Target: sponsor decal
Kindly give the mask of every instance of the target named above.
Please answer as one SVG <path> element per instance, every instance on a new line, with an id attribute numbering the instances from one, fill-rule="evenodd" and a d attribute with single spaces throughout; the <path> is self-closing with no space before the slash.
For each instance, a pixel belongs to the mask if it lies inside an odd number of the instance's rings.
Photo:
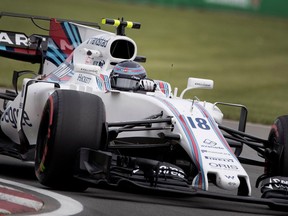
<path id="1" fill-rule="evenodd" d="M 199 128 L 205 130 L 210 130 L 210 127 L 207 121 L 203 118 L 196 118 L 193 120 L 189 115 L 187 118 L 192 128 L 196 129 Z"/>
<path id="2" fill-rule="evenodd" d="M 234 182 L 228 182 L 228 185 L 231 186 L 236 187 L 238 185 Z"/>
<path id="3" fill-rule="evenodd" d="M 3 43 L 9 45 L 26 46 L 28 46 L 28 39 L 26 35 L 24 34 L 19 33 L 15 33 L 9 32 L 10 33 L 4 32 L 0 32 L 0 43 Z"/>
<path id="4" fill-rule="evenodd" d="M 202 83 L 197 83 L 197 82 L 193 84 L 196 86 L 200 86 L 207 87 L 211 87 L 211 85 L 204 82 Z"/>
<path id="5" fill-rule="evenodd" d="M 91 65 L 93 62 L 93 57 L 92 57 L 88 55 L 86 58 L 85 63 L 86 64 L 87 64 Z"/>
<path id="6" fill-rule="evenodd" d="M 224 176 L 228 179 L 234 179 L 236 177 L 234 176 L 226 175 Z"/>
<path id="7" fill-rule="evenodd" d="M 105 64 L 105 61 L 103 60 L 99 60 L 101 61 L 93 61 L 93 65 L 94 65 L 98 66 L 102 68 Z"/>
<path id="8" fill-rule="evenodd" d="M 180 178 L 184 178 L 185 176 L 185 172 L 180 169 L 178 169 L 174 167 L 163 165 L 162 164 L 159 168 L 159 170 L 158 174 L 171 175 L 176 176 Z M 140 169 L 137 169 L 133 170 L 133 173 L 137 173 L 141 170 Z M 156 172 L 154 171 L 153 171 L 154 173 Z"/>
<path id="9" fill-rule="evenodd" d="M 203 149 L 200 151 L 204 154 L 205 153 L 212 154 L 227 155 L 232 155 L 229 153 L 225 152 L 221 152 L 210 150 Z"/>
<path id="10" fill-rule="evenodd" d="M 88 44 L 93 44 L 91 45 L 99 46 L 105 48 L 107 45 L 110 39 L 106 39 L 102 37 L 98 37 L 100 38 L 93 38 L 88 40 L 87 43 Z"/>
<path id="11" fill-rule="evenodd" d="M 75 48 L 78 44 L 77 43 L 73 44 L 69 44 L 66 40 L 62 39 L 59 40 L 60 45 L 60 49 L 64 51 L 67 50 L 73 51 L 74 50 L 74 46 Z"/>
<path id="12" fill-rule="evenodd" d="M 78 81 L 88 84 L 90 83 L 91 79 L 90 77 L 85 76 L 81 74 L 79 74 L 77 80 Z"/>
<path id="13" fill-rule="evenodd" d="M 159 168 L 159 174 L 165 174 L 165 175 L 169 174 L 182 178 L 184 178 L 184 174 L 185 174 L 183 171 L 173 167 L 169 166 L 170 167 L 163 165 L 162 164 Z"/>
<path id="14" fill-rule="evenodd" d="M 219 169 L 230 170 L 238 170 L 239 168 L 235 165 L 226 164 L 222 163 L 210 162 L 209 165 L 211 167 Z"/>
<path id="15" fill-rule="evenodd" d="M 266 186 L 266 188 L 273 189 L 283 189 L 287 191 L 288 191 L 288 180 L 286 180 L 275 178 L 270 178 L 269 182 L 270 182 L 269 186 Z"/>
<path id="16" fill-rule="evenodd" d="M 202 142 L 205 144 L 207 144 L 211 146 L 216 146 L 217 144 L 217 143 L 208 139 L 206 139 Z"/>
<path id="17" fill-rule="evenodd" d="M 12 123 L 11 124 L 13 128 L 17 128 L 17 122 L 19 111 L 20 110 L 15 108 L 9 107 L 3 114 L 1 118 L 1 121 L 8 123 Z M 28 115 L 24 110 L 23 112 L 23 120 L 22 124 L 23 126 L 27 125 L 28 127 L 32 127 L 32 124 Z"/>
<path id="18" fill-rule="evenodd" d="M 213 157 L 209 156 L 205 156 L 205 159 L 215 161 L 231 162 L 235 162 L 234 161 L 233 159 L 223 158 Z"/>
<path id="19" fill-rule="evenodd" d="M 204 148 L 220 149 L 222 149 L 220 150 L 224 149 L 224 147 L 218 146 L 217 147 L 217 143 L 208 139 L 206 139 L 202 142 L 204 143 L 200 146 Z"/>

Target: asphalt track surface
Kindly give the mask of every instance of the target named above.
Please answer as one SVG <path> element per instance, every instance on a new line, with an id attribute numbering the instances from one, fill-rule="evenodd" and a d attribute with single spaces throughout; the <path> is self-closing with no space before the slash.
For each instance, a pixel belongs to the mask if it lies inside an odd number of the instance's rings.
<path id="1" fill-rule="evenodd" d="M 238 216 L 247 215 L 287 215 L 287 212 L 271 210 L 267 205 L 253 204 L 240 202 L 224 201 L 220 199 L 215 199 L 196 197 L 179 196 L 168 194 L 152 194 L 134 191 L 128 191 L 105 188 L 90 188 L 86 191 L 82 193 L 49 190 L 38 183 L 34 175 L 34 171 L 33 164 L 29 163 L 24 163 L 20 161 L 3 156 L 0 156 L 0 184 L 8 185 L 32 194 L 43 200 L 45 204 L 42 210 L 36 213 L 24 214 L 16 214 L 19 215 L 39 215 L 44 216 L 57 215 L 62 216 L 67 215 L 96 216 L 94 215 L 117 216 L 128 215 L 147 216 L 155 215 L 159 216 L 190 215 L 211 215 L 215 216 L 232 215 Z M 255 198 L 260 196 L 259 189 L 255 189 L 254 185 L 257 177 L 262 173 L 262 167 L 244 166 L 249 175 L 252 186 L 252 194 Z M 248 125 L 247 132 L 261 137 L 266 138 L 270 128 L 260 126 Z M 250 157 L 257 157 L 256 153 L 245 148 L 243 154 Z M 228 122 L 229 125 L 233 125 L 233 122 Z M 213 190 L 217 191 L 218 189 L 214 187 Z"/>

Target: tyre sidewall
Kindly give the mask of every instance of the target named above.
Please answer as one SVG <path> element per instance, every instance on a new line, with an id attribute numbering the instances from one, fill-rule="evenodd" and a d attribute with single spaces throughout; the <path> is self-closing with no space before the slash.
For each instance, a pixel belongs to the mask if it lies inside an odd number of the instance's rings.
<path id="1" fill-rule="evenodd" d="M 270 144 L 270 148 L 274 149 L 277 153 L 277 158 L 276 158 L 272 161 L 269 162 L 274 164 L 269 168 L 272 175 L 288 176 L 288 115 L 284 115 L 286 116 L 281 116 L 276 119 L 270 131 L 269 137 L 268 139 Z M 282 150 L 280 152 L 280 149 L 276 146 L 280 146 Z"/>
<path id="2" fill-rule="evenodd" d="M 75 166 L 75 161 L 77 153 L 80 148 L 85 148 L 100 149 L 104 148 L 103 133 L 102 129 L 104 128 L 105 120 L 105 110 L 103 102 L 98 96 L 81 92 L 66 90 L 60 90 L 53 93 L 47 101 L 39 129 L 36 151 L 35 166 L 36 174 L 40 182 L 45 185 L 62 189 L 75 187 L 77 181 L 73 177 L 73 173 Z M 49 133 L 47 141 L 43 140 L 43 137 Z M 48 128 L 47 125 L 47 119 L 49 119 Z"/>

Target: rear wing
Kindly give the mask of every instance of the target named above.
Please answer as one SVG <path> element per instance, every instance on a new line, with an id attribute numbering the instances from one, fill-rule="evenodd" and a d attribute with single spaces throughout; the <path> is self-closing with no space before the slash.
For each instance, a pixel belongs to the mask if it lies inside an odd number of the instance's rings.
<path id="1" fill-rule="evenodd" d="M 41 63 L 43 59 L 43 52 L 47 51 L 47 46 L 48 36 L 32 35 L 28 37 L 25 33 L 0 30 L 0 56 L 17 60 L 34 63 Z M 41 44 L 41 50 L 40 48 L 39 50 L 40 46 Z"/>
<path id="2" fill-rule="evenodd" d="M 43 30 L 47 30 L 48 31 L 47 35 L 42 35 L 34 34 L 28 37 L 25 33 L 0 30 L 0 56 L 13 59 L 27 62 L 44 64 L 44 60 L 49 62 L 46 64 L 51 64 L 56 67 L 60 65 L 73 51 L 80 43 L 92 34 L 95 34 L 95 30 L 100 29 L 100 26 L 96 23 L 79 21 L 64 19 L 52 18 L 41 16 L 35 16 L 23 14 L 0 12 L 0 18 L 6 16 L 10 17 L 31 19 L 34 25 Z M 49 29 L 45 29 L 35 23 L 35 20 L 42 20 L 50 22 L 50 26 Z"/>

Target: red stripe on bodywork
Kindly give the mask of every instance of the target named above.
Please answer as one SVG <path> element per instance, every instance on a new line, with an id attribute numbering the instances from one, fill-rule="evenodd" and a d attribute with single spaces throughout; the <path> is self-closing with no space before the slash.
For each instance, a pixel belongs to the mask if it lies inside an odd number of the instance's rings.
<path id="1" fill-rule="evenodd" d="M 165 93 L 165 90 L 163 82 L 159 82 L 159 84 L 161 92 Z"/>
<path id="2" fill-rule="evenodd" d="M 167 101 L 165 100 L 160 100 L 168 106 L 170 110 L 174 113 L 175 117 L 178 117 L 181 123 L 182 127 L 182 128 L 187 134 L 192 143 L 192 145 L 190 144 L 191 148 L 192 147 L 195 157 L 195 161 L 197 167 L 199 171 L 198 180 L 198 188 L 203 189 L 207 188 L 206 187 L 204 184 L 203 179 L 204 179 L 203 172 L 201 172 L 202 168 L 201 169 L 200 158 L 198 152 L 197 143 L 196 143 L 191 131 L 185 121 L 185 116 L 181 115 L 175 107 Z"/>
<path id="3" fill-rule="evenodd" d="M 199 108 L 209 121 L 211 126 L 212 127 L 214 132 L 216 133 L 218 137 L 224 145 L 230 152 L 231 153 L 233 153 L 230 155 L 234 155 L 233 151 L 230 146 L 227 142 L 222 133 L 214 121 L 213 117 L 206 111 L 202 105 L 198 104 L 197 105 L 198 109 Z"/>
<path id="4" fill-rule="evenodd" d="M 18 48 L 14 48 L 14 52 L 19 53 L 27 54 L 32 55 L 36 55 L 36 50 L 28 49 Z"/>
<path id="5" fill-rule="evenodd" d="M 51 96 L 49 97 L 50 111 L 49 121 L 48 134 L 48 140 L 50 137 L 50 132 L 51 134 L 50 127 L 52 126 L 53 120 L 53 114 L 54 110 L 53 103 L 53 97 Z"/>
<path id="6" fill-rule="evenodd" d="M 191 130 L 190 132 L 189 128 L 186 123 L 183 117 L 183 115 L 179 115 L 179 118 L 182 124 L 185 128 L 186 132 L 188 133 L 189 137 L 192 142 L 193 151 L 194 151 L 197 162 L 197 164 L 198 170 L 200 167 L 199 160 L 199 156 L 198 151 L 197 144 L 196 144 L 192 134 L 191 135 Z"/>
<path id="7" fill-rule="evenodd" d="M 73 46 L 72 45 L 67 37 L 65 32 L 63 28 L 62 27 L 61 23 L 56 21 L 57 20 L 53 19 L 50 22 L 50 28 L 49 35 L 53 40 L 58 47 L 68 56 L 72 53 L 73 49 L 67 49 L 67 48 L 62 50 L 61 47 L 61 42 L 63 45 L 63 42 L 71 46 Z"/>
<path id="8" fill-rule="evenodd" d="M 191 131 L 187 125 L 182 114 L 181 116 L 180 114 L 179 118 L 181 122 L 184 127 L 186 132 L 187 132 L 190 139 L 192 143 L 193 152 L 194 152 L 196 159 L 195 163 L 196 162 L 198 162 L 194 165 L 196 165 L 199 171 L 203 170 L 201 168 L 200 161 L 199 163 L 200 158 L 198 152 L 197 143 L 196 143 Z M 199 172 L 198 179 L 198 188 L 202 189 L 203 183 L 203 177 L 201 172 Z"/>

